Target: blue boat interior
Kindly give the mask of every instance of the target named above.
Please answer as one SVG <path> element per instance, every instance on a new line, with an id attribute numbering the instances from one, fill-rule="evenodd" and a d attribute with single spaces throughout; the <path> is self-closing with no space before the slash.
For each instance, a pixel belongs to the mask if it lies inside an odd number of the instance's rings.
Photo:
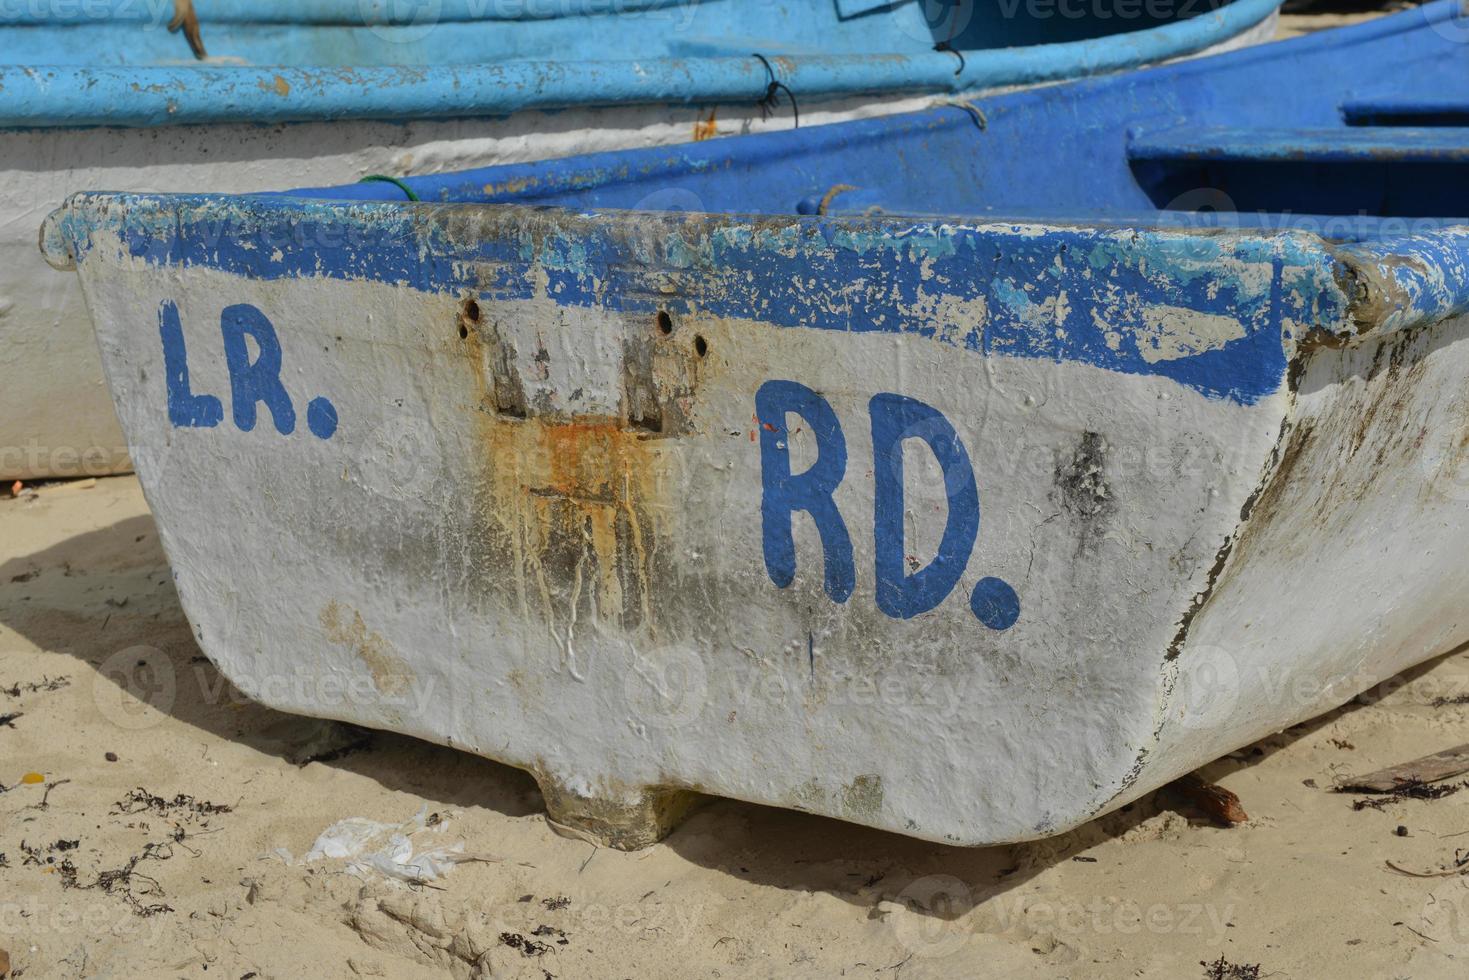
<path id="1" fill-rule="evenodd" d="M 290 192 L 317 198 L 523 204 L 580 209 L 627 209 L 769 214 L 934 216 L 1083 223 L 1310 230 L 1342 242 L 1398 234 L 1469 215 L 1469 45 L 1469 24 L 1453 0 L 1442 1 L 1363 24 L 1162 67 L 953 103 L 924 112 L 684 145 L 597 154 L 463 172 Z"/>
<path id="2" fill-rule="evenodd" d="M 1083 41 L 1156 27 L 1213 13 L 1238 0 L 1125 0 L 1117 4 L 1077 0 L 695 0 L 430 0 L 414 3 L 373 0 L 261 0 L 200 0 L 197 6 L 201 39 L 215 64 L 336 67 L 387 65 L 424 67 L 516 60 L 575 61 L 743 56 L 757 50 L 771 56 L 920 53 L 942 46 L 965 52 Z M 7 5 L 0 13 L 0 63 L 82 67 L 184 65 L 195 60 L 184 36 L 166 29 L 174 5 L 144 0 L 79 0 L 74 4 L 40 6 L 74 13 L 37 14 L 31 4 Z"/>

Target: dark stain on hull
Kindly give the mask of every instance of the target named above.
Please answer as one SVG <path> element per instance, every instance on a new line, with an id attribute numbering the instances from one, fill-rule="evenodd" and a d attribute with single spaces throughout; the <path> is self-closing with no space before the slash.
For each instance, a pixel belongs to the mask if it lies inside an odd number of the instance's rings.
<path id="1" fill-rule="evenodd" d="M 1105 438 L 1100 433 L 1085 431 L 1070 459 L 1058 463 L 1054 477 L 1055 495 L 1064 512 L 1069 515 L 1078 534 L 1077 557 L 1094 549 L 1104 536 L 1115 506 L 1112 490 L 1105 477 L 1107 446 Z"/>

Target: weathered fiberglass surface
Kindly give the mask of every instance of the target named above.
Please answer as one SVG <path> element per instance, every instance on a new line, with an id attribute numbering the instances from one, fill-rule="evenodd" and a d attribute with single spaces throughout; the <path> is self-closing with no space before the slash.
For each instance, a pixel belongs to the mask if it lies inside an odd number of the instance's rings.
<path id="1" fill-rule="evenodd" d="M 718 146 L 635 151 L 372 185 L 266 196 L 79 194 L 50 219 L 43 243 L 51 262 L 80 273 L 114 397 L 200 645 L 240 687 L 279 707 L 408 732 L 474 750 L 534 772 L 553 819 L 600 841 L 636 847 L 667 831 L 697 792 L 799 808 L 935 840 L 984 845 L 1062 831 L 1461 642 L 1469 437 L 1469 232 L 1452 217 L 1459 189 L 1440 167 L 1450 125 L 1423 139 L 1415 126 L 1363 127 L 1359 142 L 1393 149 L 1375 184 L 1349 168 L 1381 165 L 1310 134 L 1346 124 L 1339 105 L 1402 106 L 1461 70 L 1436 6 L 1336 35 L 1123 78 Z M 1313 193 L 1313 214 L 1252 210 L 1268 172 Z M 1280 112 L 1229 106 L 1249 76 L 1284 92 Z M 362 683 L 370 697 L 328 697 L 308 681 L 323 675 Z M 1012 132 L 1055 136 L 1040 166 Z M 1412 83 L 1390 72 L 1427 66 Z"/>

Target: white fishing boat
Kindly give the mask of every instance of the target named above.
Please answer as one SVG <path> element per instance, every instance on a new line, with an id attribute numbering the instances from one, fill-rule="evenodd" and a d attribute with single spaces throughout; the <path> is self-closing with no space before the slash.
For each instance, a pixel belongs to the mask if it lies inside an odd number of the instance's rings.
<path id="1" fill-rule="evenodd" d="M 118 410 L 200 646 L 242 690 L 274 707 L 411 733 L 532 771 L 559 826 L 623 847 L 654 841 L 700 793 L 810 811 L 937 841 L 979 846 L 1054 834 L 1122 805 L 1220 755 L 1338 705 L 1393 674 L 1469 640 L 1461 599 L 1469 582 L 1469 244 L 1466 103 L 1447 83 L 1464 65 L 1447 2 L 1356 28 L 1181 65 L 985 98 L 972 105 L 678 147 L 645 149 L 410 180 L 413 204 L 395 186 L 349 185 L 268 197 L 81 194 L 51 218 L 44 245 L 53 264 L 80 272 Z M 1261 88 L 1299 93 L 1288 103 L 1250 99 Z"/>

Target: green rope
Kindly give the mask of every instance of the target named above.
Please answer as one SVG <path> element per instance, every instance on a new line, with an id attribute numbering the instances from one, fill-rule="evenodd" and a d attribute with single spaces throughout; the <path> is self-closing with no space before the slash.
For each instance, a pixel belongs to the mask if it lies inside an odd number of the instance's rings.
<path id="1" fill-rule="evenodd" d="M 401 190 L 410 202 L 420 202 L 420 197 L 402 180 L 388 175 L 374 174 L 363 177 L 359 182 L 383 182 L 392 184 Z"/>

